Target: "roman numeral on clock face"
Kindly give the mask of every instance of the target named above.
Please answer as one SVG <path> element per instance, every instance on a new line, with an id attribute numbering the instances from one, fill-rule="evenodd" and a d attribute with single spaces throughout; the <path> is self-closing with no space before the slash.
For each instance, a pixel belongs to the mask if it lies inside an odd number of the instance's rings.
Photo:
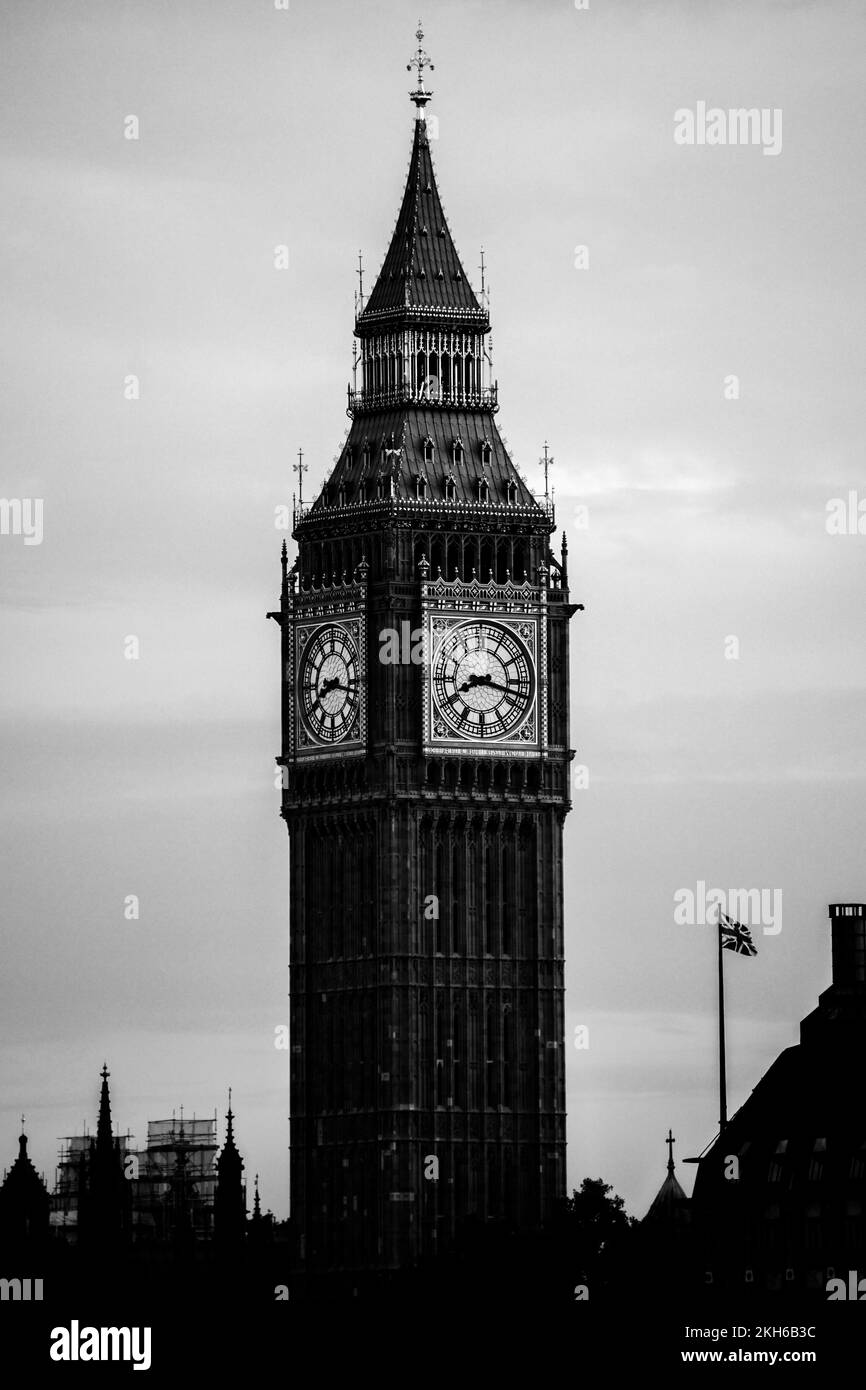
<path id="1" fill-rule="evenodd" d="M 433 700 L 451 735 L 470 740 L 509 739 L 523 723 L 534 701 L 535 669 L 529 649 L 510 625 L 474 620 L 456 625 L 440 639 L 434 654 L 431 681 Z"/>
<path id="2" fill-rule="evenodd" d="M 301 660 L 298 683 L 300 709 L 307 729 L 316 741 L 325 745 L 337 743 L 348 735 L 354 725 L 359 706 L 359 655 L 354 640 L 347 629 L 337 624 L 330 624 L 313 631 Z"/>

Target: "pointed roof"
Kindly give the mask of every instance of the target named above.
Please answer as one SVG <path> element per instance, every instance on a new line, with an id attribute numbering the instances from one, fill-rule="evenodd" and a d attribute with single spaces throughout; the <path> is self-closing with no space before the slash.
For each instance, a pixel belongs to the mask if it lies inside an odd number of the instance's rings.
<path id="1" fill-rule="evenodd" d="M 98 1120 L 95 1146 L 98 1152 L 110 1152 L 113 1148 L 112 1127 L 108 1078 L 110 1074 L 105 1063 L 101 1075 L 102 1080 Z"/>
<path id="2" fill-rule="evenodd" d="M 667 1176 L 655 1197 L 643 1221 L 658 1221 L 679 1224 L 688 1213 L 689 1201 L 684 1191 L 675 1176 L 675 1167 L 673 1159 L 673 1145 L 675 1141 L 670 1130 L 666 1141 L 669 1151 L 667 1167 Z"/>
<path id="3" fill-rule="evenodd" d="M 231 1090 L 229 1090 L 229 1103 L 227 1113 L 227 1123 L 226 1140 L 217 1160 L 217 1169 L 220 1176 L 226 1178 L 239 1176 L 243 1168 L 244 1164 L 236 1145 L 233 1132 L 233 1121 L 234 1117 L 231 1105 Z"/>
<path id="4" fill-rule="evenodd" d="M 27 1152 L 28 1137 L 23 1131 L 19 1138 L 19 1153 L 0 1186 L 0 1191 L 6 1197 L 24 1201 L 27 1195 L 48 1199 L 48 1193 L 44 1183 L 34 1166 Z"/>
<path id="5" fill-rule="evenodd" d="M 433 317 L 443 312 L 450 321 L 467 317 L 486 323 L 487 318 L 468 281 L 446 220 L 435 179 L 426 120 L 420 115 L 416 122 L 407 182 L 396 226 L 379 276 L 357 321 L 359 331 L 381 318 L 409 311 L 425 311 Z"/>

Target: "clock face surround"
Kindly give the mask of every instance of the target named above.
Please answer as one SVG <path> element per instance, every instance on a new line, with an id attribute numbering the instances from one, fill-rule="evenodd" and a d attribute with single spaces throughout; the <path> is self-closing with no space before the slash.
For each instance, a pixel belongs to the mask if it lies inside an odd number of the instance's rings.
<path id="1" fill-rule="evenodd" d="M 486 619 L 474 619 L 450 626 L 435 649 L 431 674 L 434 708 L 434 730 L 437 737 L 455 737 L 480 743 L 521 739 L 534 703 L 536 682 L 534 662 L 527 644 L 512 626 Z"/>
<path id="2" fill-rule="evenodd" d="M 360 701 L 360 665 L 358 645 L 348 625 L 337 622 L 325 622 L 310 632 L 305 643 L 298 670 L 298 701 L 300 715 L 306 730 L 317 743 L 328 746 L 337 744 L 349 737 L 357 738 Z"/>

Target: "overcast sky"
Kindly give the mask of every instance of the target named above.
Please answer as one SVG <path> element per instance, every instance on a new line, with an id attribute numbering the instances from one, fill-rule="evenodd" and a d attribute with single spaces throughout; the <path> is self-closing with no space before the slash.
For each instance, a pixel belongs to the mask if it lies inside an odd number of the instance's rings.
<path id="1" fill-rule="evenodd" d="M 274 1028 L 286 1020 L 287 849 L 272 766 L 280 742 L 278 630 L 263 617 L 278 595 L 280 539 L 273 508 L 291 499 L 295 451 L 305 448 L 308 496 L 320 485 L 344 436 L 357 251 L 378 271 L 402 195 L 412 133 L 409 73 L 418 3 L 273 0 L 83 0 L 74 6 L 16 1 L 1 18 L 2 496 L 45 499 L 42 544 L 2 535 L 2 908 L 0 1168 L 13 1160 L 23 1110 L 36 1164 L 52 1178 L 58 1137 L 95 1124 L 101 1064 L 110 1064 L 114 1118 L 143 1142 L 148 1118 L 213 1113 L 233 1085 L 238 1143 L 272 1210 L 287 1214 L 286 1054 L 273 1049 Z M 489 267 L 501 427 L 531 487 L 542 485 L 536 459 L 549 439 L 560 524 L 569 530 L 573 597 L 587 606 L 572 624 L 572 740 L 590 777 L 566 826 L 569 1182 L 602 1175 L 641 1216 L 663 1178 L 669 1125 L 681 1156 L 702 1150 L 717 1122 L 713 931 L 674 923 L 674 892 L 697 885 L 781 890 L 782 931 L 756 935 L 757 959 L 728 956 L 730 1105 L 740 1104 L 829 982 L 828 901 L 864 900 L 865 653 L 863 609 L 865 536 L 827 534 L 827 501 L 866 487 L 863 459 L 864 12 L 858 2 L 592 0 L 587 12 L 567 0 L 459 0 L 423 10 L 440 134 L 433 151 L 450 226 L 474 282 L 482 243 Z M 674 112 L 699 104 L 782 110 L 782 148 L 676 145 Z M 588 1051 L 571 1046 L 576 1025 L 590 1028 Z M 123 918 L 129 894 L 140 897 L 139 921 Z M 123 398 L 128 375 L 140 378 L 140 400 Z M 278 244 L 289 246 L 289 269 L 273 268 Z M 127 116 L 139 118 L 140 139 L 123 138 Z M 140 660 L 123 657 L 129 635 L 140 639 Z M 589 268 L 575 269 L 575 247 L 588 246 Z"/>

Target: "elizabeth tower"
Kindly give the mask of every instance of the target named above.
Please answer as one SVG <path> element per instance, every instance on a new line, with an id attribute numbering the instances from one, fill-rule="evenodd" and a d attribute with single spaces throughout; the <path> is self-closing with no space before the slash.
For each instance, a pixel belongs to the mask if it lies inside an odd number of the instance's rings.
<path id="1" fill-rule="evenodd" d="M 442 210 L 431 155 L 424 52 L 418 47 L 413 145 L 403 203 L 377 282 L 356 313 L 355 381 L 347 396 L 351 426 L 334 468 L 312 505 L 295 508 L 296 560 L 290 569 L 284 546 L 281 604 L 283 814 L 290 839 L 290 1031 L 291 1205 L 303 1266 L 312 1273 L 391 1270 L 446 1248 L 467 1215 L 536 1228 L 565 1191 L 563 823 L 569 807 L 568 598 L 566 554 L 552 555 L 553 508 L 531 494 L 499 436 L 497 385 L 491 378 L 489 313 L 469 284 Z"/>

